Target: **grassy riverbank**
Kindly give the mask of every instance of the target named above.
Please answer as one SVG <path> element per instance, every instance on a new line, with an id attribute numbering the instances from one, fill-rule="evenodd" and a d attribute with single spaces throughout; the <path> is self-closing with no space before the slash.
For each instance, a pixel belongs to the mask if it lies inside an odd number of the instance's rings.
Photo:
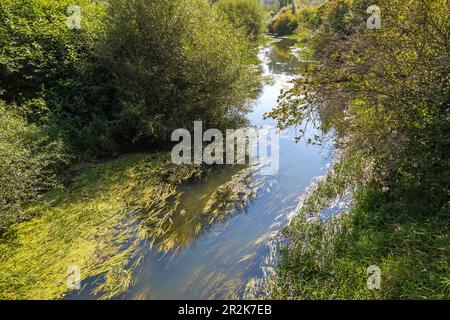
<path id="1" fill-rule="evenodd" d="M 383 23 L 380 30 L 367 29 L 367 0 L 334 0 L 321 5 L 302 9 L 297 14 L 305 18 L 294 38 L 300 38 L 301 46 L 312 53 L 312 60 L 305 73 L 281 99 L 280 105 L 269 114 L 283 128 L 302 124 L 306 120 L 313 121 L 325 131 L 333 130 L 340 156 L 334 169 L 305 200 L 303 207 L 284 232 L 287 240 L 275 277 L 268 290 L 269 297 L 283 299 L 450 299 L 450 258 L 449 157 L 449 124 L 448 120 L 449 90 L 449 58 L 448 19 L 448 1 L 378 1 L 383 14 Z M 349 191 L 353 194 L 353 206 L 337 217 L 325 218 L 320 215 L 338 198 Z M 367 270 L 370 265 L 380 267 L 381 289 L 370 289 L 366 281 L 373 279 Z M 320 136 L 310 140 L 320 143 Z"/>
<path id="2" fill-rule="evenodd" d="M 127 289 L 133 280 L 131 275 L 134 265 L 138 264 L 140 259 L 138 245 L 147 235 L 137 222 L 138 212 L 145 212 L 145 220 L 157 220 L 163 230 L 180 196 L 178 189 L 185 181 L 199 178 L 203 172 L 198 166 L 172 166 L 169 154 L 163 153 L 129 155 L 104 163 L 93 165 L 78 176 L 67 186 L 49 192 L 38 201 L 25 208 L 26 215 L 33 218 L 29 221 L 12 227 L 3 237 L 0 243 L 0 299 L 50 299 L 61 298 L 67 290 L 67 268 L 74 263 L 80 267 L 82 280 L 102 273 L 105 278 L 98 290 L 106 298 L 113 296 Z"/>
<path id="3" fill-rule="evenodd" d="M 303 208 L 286 229 L 284 234 L 289 244 L 283 249 L 276 281 L 270 290 L 270 298 L 285 299 L 290 297 L 294 299 L 448 299 L 450 295 L 448 259 L 450 255 L 450 246 L 448 208 L 431 213 L 421 210 L 417 202 L 406 203 L 398 199 L 395 193 L 384 192 L 377 183 L 368 183 L 358 187 L 351 182 L 355 177 L 355 167 L 343 167 L 341 163 L 335 167 L 348 171 L 336 170 L 331 172 L 305 200 Z M 343 191 L 351 187 L 355 188 L 352 208 L 341 215 L 327 219 L 316 215 L 309 215 L 327 206 Z M 372 290 L 367 287 L 367 267 L 377 265 L 381 271 L 381 288 Z"/>

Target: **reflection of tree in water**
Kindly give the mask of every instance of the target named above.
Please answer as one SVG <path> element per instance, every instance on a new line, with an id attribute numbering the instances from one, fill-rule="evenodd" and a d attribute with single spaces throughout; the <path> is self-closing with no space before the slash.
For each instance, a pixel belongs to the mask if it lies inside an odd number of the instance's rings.
<path id="1" fill-rule="evenodd" d="M 298 73 L 294 71 L 303 67 L 303 63 L 294 55 L 292 53 L 292 47 L 296 45 L 296 40 L 292 39 L 282 39 L 271 44 L 271 49 L 266 52 L 270 62 L 268 64 L 269 72 L 277 74 L 281 74 L 285 73 L 291 75 Z"/>

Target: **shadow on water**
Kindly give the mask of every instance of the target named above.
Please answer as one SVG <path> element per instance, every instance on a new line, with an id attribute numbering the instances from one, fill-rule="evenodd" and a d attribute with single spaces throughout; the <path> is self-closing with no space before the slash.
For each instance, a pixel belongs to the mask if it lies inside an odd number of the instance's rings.
<path id="1" fill-rule="evenodd" d="M 214 173 L 203 181 L 185 186 L 179 203 L 170 225 L 152 244 L 145 243 L 145 258 L 136 273 L 135 284 L 123 295 L 117 298 L 134 299 L 209 299 L 242 298 L 248 281 L 253 278 L 261 276 L 261 268 L 269 249 L 267 244 L 286 223 L 289 215 L 296 207 L 300 197 L 314 178 L 323 174 L 329 162 L 329 147 L 309 146 L 304 143 L 295 143 L 295 136 L 287 132 L 280 139 L 280 167 L 278 173 L 272 176 L 262 176 L 256 167 L 227 167 Z M 290 86 L 290 81 L 303 70 L 305 64 L 292 52 L 296 40 L 288 39 L 274 39 L 271 43 L 261 48 L 259 56 L 262 62 L 264 75 L 273 80 L 264 86 L 253 111 L 248 117 L 253 126 L 274 125 L 273 120 L 265 120 L 262 115 L 277 106 L 277 99 L 281 91 Z M 96 298 L 90 294 L 90 283 L 94 279 L 89 279 L 84 282 L 85 288 L 81 293 L 69 295 L 67 299 Z M 314 134 L 314 128 L 309 128 L 309 134 Z M 153 225 L 146 226 L 151 230 Z"/>

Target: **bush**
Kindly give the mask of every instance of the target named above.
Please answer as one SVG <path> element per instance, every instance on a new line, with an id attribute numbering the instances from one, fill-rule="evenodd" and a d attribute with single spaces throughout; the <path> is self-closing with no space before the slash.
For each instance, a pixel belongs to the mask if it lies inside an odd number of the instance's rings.
<path id="1" fill-rule="evenodd" d="M 298 22 L 294 14 L 289 10 L 283 10 L 277 14 L 273 20 L 269 24 L 269 32 L 278 35 L 287 35 L 291 34 L 296 30 L 298 26 Z"/>
<path id="2" fill-rule="evenodd" d="M 62 147 L 61 141 L 52 141 L 44 130 L 32 124 L 28 124 L 26 120 L 13 111 L 0 101 L 0 183 L 1 187 L 0 192 L 0 234 L 4 232 L 8 226 L 24 218 L 20 212 L 20 206 L 29 202 L 48 189 L 55 186 L 56 180 L 54 171 L 55 167 L 62 159 L 61 151 Z"/>
<path id="3" fill-rule="evenodd" d="M 109 26 L 101 54 L 105 56 L 105 64 L 110 68 L 119 99 L 118 111 L 115 123 L 115 131 L 123 143 L 142 141 L 151 142 L 166 142 L 175 128 L 190 128 L 195 120 L 202 120 L 207 127 L 232 128 L 243 123 L 243 114 L 248 111 L 250 98 L 254 97 L 258 82 L 255 69 L 251 62 L 253 58 L 251 47 L 244 34 L 232 27 L 226 19 L 217 14 L 206 0 L 159 0 L 155 1 L 137 0 L 132 1 L 120 0 L 112 0 L 108 9 Z"/>
<path id="4" fill-rule="evenodd" d="M 303 6 L 302 8 L 297 11 L 297 16 L 298 24 L 303 28 L 311 29 L 315 29 L 319 27 L 321 23 L 321 17 L 320 13 L 317 8 L 319 7 L 311 6 Z"/>
<path id="5" fill-rule="evenodd" d="M 312 120 L 309 115 L 320 113 L 320 125 L 325 131 L 334 130 L 343 159 L 359 153 L 367 164 L 363 178 L 357 178 L 354 196 L 354 206 L 337 221 L 321 219 L 317 225 L 301 217 L 293 220 L 288 232 L 293 242 L 286 250 L 280 268 L 281 292 L 276 292 L 275 297 L 292 294 L 290 287 L 300 293 L 300 298 L 322 298 L 443 299 L 448 297 L 448 259 L 449 239 L 448 234 L 449 208 L 448 195 L 450 176 L 448 168 L 450 133 L 448 118 L 450 76 L 448 58 L 449 38 L 445 36 L 448 31 L 449 10 L 447 1 L 426 0 L 422 1 L 382 0 L 378 4 L 382 9 L 383 19 L 381 30 L 369 30 L 366 25 L 366 10 L 370 2 L 366 0 L 334 0 L 319 8 L 322 24 L 313 34 L 314 58 L 305 75 L 297 80 L 292 90 L 282 97 L 280 106 L 270 113 L 282 127 L 304 123 L 305 119 Z M 365 269 L 372 264 L 380 265 L 383 273 L 383 290 L 376 292 L 367 291 Z M 303 247 L 306 241 L 314 246 L 311 250 Z"/>
<path id="6" fill-rule="evenodd" d="M 95 52 L 95 46 L 102 33 L 104 6 L 95 1 L 85 0 L 76 1 L 82 11 L 82 30 L 69 30 L 66 25 L 66 9 L 74 2 L 69 0 L 54 1 L 50 0 L 3 0 L 0 5 L 0 98 L 10 104 L 15 104 L 29 122 L 52 127 L 52 131 L 63 134 L 68 150 L 82 159 L 84 154 L 95 155 L 109 151 L 114 148 L 107 130 L 103 130 L 104 119 L 110 111 L 114 95 L 110 90 L 109 81 L 105 76 L 107 72 L 99 69 Z M 89 139 L 84 138 L 89 135 Z"/>
<path id="7" fill-rule="evenodd" d="M 243 28 L 248 36 L 253 40 L 255 40 L 261 35 L 264 30 L 264 20 L 266 15 L 264 7 L 256 0 L 220 0 L 217 4 L 218 9 L 224 13 L 235 28 Z"/>
<path id="8" fill-rule="evenodd" d="M 434 25 L 429 22 L 435 20 L 442 22 L 449 18 L 444 2 L 427 0 L 420 4 L 412 2 L 404 3 L 398 0 L 396 5 L 380 2 L 385 17 L 382 30 L 368 30 L 363 8 L 367 8 L 365 0 L 350 1 L 337 0 L 329 4 L 323 12 L 324 23 L 313 36 L 316 44 L 322 44 L 315 51 L 315 63 L 311 65 L 305 79 L 300 79 L 292 91 L 279 108 L 271 113 L 281 124 L 288 125 L 302 122 L 305 115 L 316 109 L 321 115 L 321 125 L 326 129 L 333 128 L 345 143 L 341 144 L 347 155 L 362 151 L 377 164 L 374 175 L 387 186 L 408 187 L 409 191 L 397 195 L 411 203 L 417 203 L 420 208 L 430 204 L 430 211 L 434 211 L 445 203 L 448 183 L 447 163 L 448 155 L 448 114 L 446 110 L 449 103 L 449 87 L 448 64 L 441 61 L 448 61 L 448 39 L 442 36 L 447 28 L 442 23 Z M 412 12 L 414 19 L 406 19 L 406 12 Z M 422 42 L 428 49 L 423 52 L 419 49 Z M 299 104 L 298 97 L 303 93 L 303 101 Z M 405 34 L 405 28 L 412 31 Z"/>

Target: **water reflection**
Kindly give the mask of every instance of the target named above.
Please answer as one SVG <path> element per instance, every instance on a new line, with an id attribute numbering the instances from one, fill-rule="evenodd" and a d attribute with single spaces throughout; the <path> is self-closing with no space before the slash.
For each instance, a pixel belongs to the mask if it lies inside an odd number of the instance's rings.
<path id="1" fill-rule="evenodd" d="M 292 39 L 275 39 L 271 44 L 271 46 L 264 48 L 261 52 L 264 57 L 264 61 L 267 66 L 269 73 L 274 74 L 279 74 L 298 75 L 303 71 L 305 67 L 305 63 L 298 59 L 296 55 L 293 54 L 293 51 L 296 47 L 296 40 Z"/>
<path id="2" fill-rule="evenodd" d="M 233 298 L 242 297 L 248 280 L 261 274 L 261 267 L 269 250 L 267 246 L 270 240 L 286 222 L 288 215 L 296 206 L 299 198 L 313 178 L 322 174 L 327 163 L 324 155 L 328 152 L 321 147 L 296 144 L 292 135 L 287 134 L 280 140 L 280 169 L 277 175 L 269 177 L 261 177 L 255 169 L 244 179 L 247 188 L 253 191 L 243 208 L 236 208 L 230 212 L 219 205 L 217 215 L 223 219 L 211 219 L 211 211 L 205 215 L 203 210 L 211 196 L 221 188 L 231 192 L 221 193 L 224 199 L 230 199 L 234 185 L 233 177 L 240 172 L 225 170 L 209 178 L 205 183 L 189 187 L 180 207 L 187 211 L 175 224 L 171 234 L 181 246 L 175 259 L 154 250 L 148 252 L 134 287 L 124 297 L 129 298 L 168 299 L 180 299 L 185 298 L 198 299 Z M 254 126 L 273 125 L 273 121 L 263 119 L 263 114 L 275 107 L 281 90 L 290 86 L 289 82 L 306 66 L 291 52 L 296 42 L 290 39 L 278 39 L 261 49 L 260 55 L 265 75 L 272 77 L 273 81 L 265 85 L 249 119 Z M 310 134 L 315 129 L 310 128 Z"/>

